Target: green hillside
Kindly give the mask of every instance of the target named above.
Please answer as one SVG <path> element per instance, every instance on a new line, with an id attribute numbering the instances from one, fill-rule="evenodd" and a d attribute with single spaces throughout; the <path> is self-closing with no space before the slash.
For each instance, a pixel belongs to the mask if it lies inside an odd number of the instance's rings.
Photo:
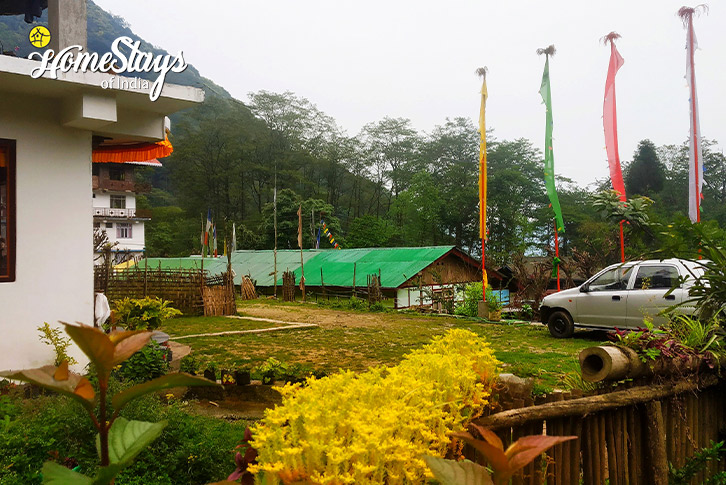
<path id="1" fill-rule="evenodd" d="M 127 36 L 141 41 L 141 49 L 156 54 L 169 54 L 165 50 L 150 44 L 135 34 L 124 20 L 105 11 L 95 4 L 92 0 L 88 0 L 88 50 L 98 52 L 104 52 L 109 51 L 111 43 L 118 37 Z M 44 10 L 43 15 L 35 24 L 28 24 L 24 22 L 22 15 L 12 16 L 0 16 L 0 42 L 3 52 L 14 51 L 20 57 L 26 57 L 32 52 L 38 50 L 32 46 L 28 40 L 28 34 L 35 25 L 48 25 L 47 10 Z M 227 91 L 210 80 L 202 76 L 194 66 L 189 65 L 185 71 L 181 73 L 170 72 L 167 77 L 167 81 L 171 83 L 198 87 L 203 88 L 208 95 L 214 95 L 226 98 L 231 97 Z M 139 73 L 138 77 L 152 79 L 157 75 L 153 73 Z"/>

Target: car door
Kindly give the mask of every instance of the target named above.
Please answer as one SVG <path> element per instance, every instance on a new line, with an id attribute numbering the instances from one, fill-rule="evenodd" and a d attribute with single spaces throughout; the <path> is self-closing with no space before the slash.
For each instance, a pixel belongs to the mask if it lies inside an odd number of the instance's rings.
<path id="1" fill-rule="evenodd" d="M 625 266 L 619 265 L 605 271 L 583 286 L 577 298 L 577 314 L 576 323 L 586 325 L 623 328 L 626 322 L 628 293 L 627 288 L 632 266 Z"/>
<path id="2" fill-rule="evenodd" d="M 638 266 L 632 287 L 628 292 L 626 321 L 629 328 L 644 327 L 644 319 L 649 318 L 655 326 L 660 326 L 668 320 L 661 313 L 666 309 L 681 302 L 683 297 L 679 282 L 679 271 L 675 265 L 663 263 L 644 263 Z M 669 294 L 670 289 L 677 287 Z"/>

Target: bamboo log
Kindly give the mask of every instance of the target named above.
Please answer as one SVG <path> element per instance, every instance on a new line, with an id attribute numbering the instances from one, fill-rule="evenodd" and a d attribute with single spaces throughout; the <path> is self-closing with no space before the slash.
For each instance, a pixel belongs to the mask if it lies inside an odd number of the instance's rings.
<path id="1" fill-rule="evenodd" d="M 625 347 L 609 346 L 598 346 L 584 349 L 579 353 L 579 359 L 583 380 L 590 382 L 597 382 L 605 380 L 621 380 L 625 378 L 634 378 L 652 375 L 670 375 L 694 372 L 705 365 L 702 357 L 691 356 L 687 359 L 660 359 L 650 364 L 645 364 L 634 350 Z"/>
<path id="2" fill-rule="evenodd" d="M 632 389 L 554 403 L 547 403 L 537 406 L 509 410 L 481 418 L 475 423 L 487 428 L 496 429 L 508 426 L 519 426 L 527 422 L 535 420 L 544 420 L 572 416 L 581 416 L 606 410 L 664 398 L 673 395 L 696 390 L 714 385 L 719 381 L 715 375 L 707 374 L 697 380 L 679 381 L 675 383 L 658 385 L 644 388 Z"/>
<path id="3" fill-rule="evenodd" d="M 646 408 L 646 418 L 648 439 L 649 471 L 654 485 L 667 485 L 668 481 L 668 465 L 665 448 L 665 432 L 661 405 L 660 401 L 655 400 L 645 404 Z"/>

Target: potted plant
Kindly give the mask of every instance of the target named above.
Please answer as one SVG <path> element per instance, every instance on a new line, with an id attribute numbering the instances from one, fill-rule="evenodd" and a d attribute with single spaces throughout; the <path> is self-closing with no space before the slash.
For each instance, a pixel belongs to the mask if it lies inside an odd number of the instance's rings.
<path id="1" fill-rule="evenodd" d="M 498 296 L 492 290 L 491 286 L 487 286 L 485 294 L 486 298 L 486 302 L 488 310 L 488 319 L 492 321 L 501 321 L 501 312 L 503 305 Z"/>

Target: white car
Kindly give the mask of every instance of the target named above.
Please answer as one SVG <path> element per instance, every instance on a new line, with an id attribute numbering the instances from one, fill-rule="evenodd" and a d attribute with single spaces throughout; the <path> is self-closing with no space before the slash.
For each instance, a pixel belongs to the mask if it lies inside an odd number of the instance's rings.
<path id="1" fill-rule="evenodd" d="M 644 326 L 644 318 L 650 318 L 656 327 L 665 322 L 666 318 L 662 314 L 663 310 L 689 300 L 689 290 L 695 279 L 703 274 L 703 268 L 698 262 L 676 259 L 665 259 L 618 263 L 604 269 L 578 287 L 558 292 L 545 297 L 540 306 L 542 323 L 547 325 L 552 336 L 559 338 L 570 337 L 576 327 L 611 329 L 633 329 Z M 694 310 L 693 305 L 685 304 L 678 309 L 680 313 L 691 314 Z"/>

